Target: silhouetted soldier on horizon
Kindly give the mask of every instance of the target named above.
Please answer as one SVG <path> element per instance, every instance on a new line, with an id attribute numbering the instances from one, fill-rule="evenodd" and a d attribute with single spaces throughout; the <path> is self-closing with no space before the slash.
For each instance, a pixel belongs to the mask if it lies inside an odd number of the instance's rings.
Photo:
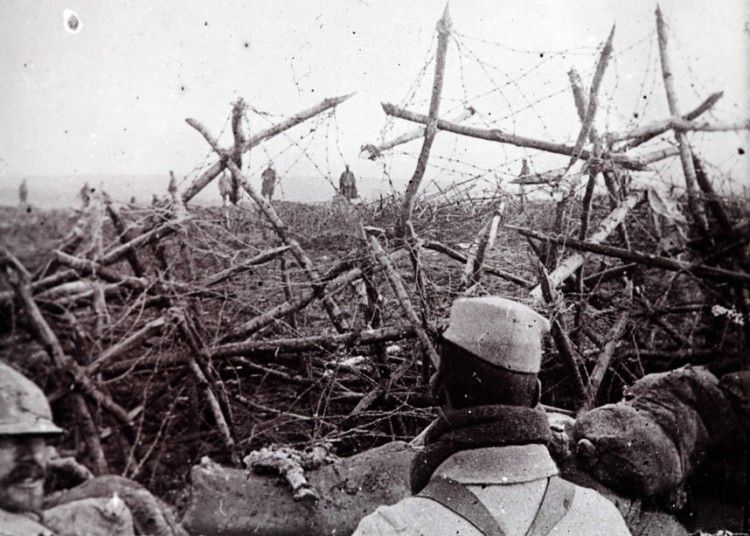
<path id="1" fill-rule="evenodd" d="M 28 188 L 26 179 L 23 179 L 19 187 L 19 198 L 21 206 L 26 206 L 28 203 Z"/>
<path id="2" fill-rule="evenodd" d="M 352 200 L 358 197 L 356 182 L 354 175 L 350 170 L 349 165 L 345 165 L 345 171 L 341 175 L 339 181 L 339 193 L 347 199 Z"/>
<path id="3" fill-rule="evenodd" d="M 231 195 L 231 191 L 232 187 L 230 178 L 228 173 L 224 172 L 220 177 L 218 185 L 223 207 L 226 207 L 227 200 Z"/>
<path id="4" fill-rule="evenodd" d="M 262 196 L 270 201 L 273 196 L 277 178 L 276 172 L 273 168 L 273 163 L 269 162 L 266 170 L 264 170 L 261 176 L 262 180 Z"/>

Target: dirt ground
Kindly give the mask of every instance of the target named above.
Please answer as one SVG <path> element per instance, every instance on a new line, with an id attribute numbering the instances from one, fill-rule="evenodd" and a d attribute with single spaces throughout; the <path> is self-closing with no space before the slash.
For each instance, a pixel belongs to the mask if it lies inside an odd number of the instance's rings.
<path id="1" fill-rule="evenodd" d="M 382 382 L 368 346 L 321 347 L 318 351 L 261 352 L 214 361 L 240 453 L 272 444 L 302 448 L 326 442 L 342 457 L 395 440 L 411 440 L 435 414 L 426 381 L 430 372 L 412 338 L 384 344 L 390 369 L 408 364 L 407 373 L 364 411 L 350 415 L 359 401 Z M 116 293 L 106 299 L 105 317 L 84 299 L 61 306 L 41 300 L 41 307 L 67 350 L 83 365 L 171 307 L 187 311 L 205 348 L 236 340 L 230 335 L 244 322 L 285 301 L 308 288 L 302 269 L 290 257 L 283 267 L 277 258 L 207 290 L 190 285 L 280 243 L 254 209 L 244 204 L 238 208 L 191 208 L 190 218 L 172 238 L 140 251 L 147 275 L 163 282 L 166 303 L 143 294 Z M 169 503 L 179 505 L 192 468 L 204 455 L 226 465 L 231 461 L 204 396 L 180 360 L 190 349 L 172 327 L 117 357 L 122 367 L 102 370 L 97 377 L 109 395 L 134 414 L 134 434 L 128 437 L 100 407 L 94 415 L 110 471 L 135 479 Z M 368 265 L 368 254 L 359 238 L 357 221 L 391 231 L 397 207 L 386 202 L 355 208 L 324 204 L 273 202 L 277 212 L 322 274 L 339 264 L 339 270 Z M 673 328 L 691 338 L 692 350 L 711 349 L 710 364 L 719 371 L 736 365 L 740 328 L 717 320 L 718 335 L 703 324 L 706 302 L 694 280 L 673 286 L 669 274 L 641 269 L 634 277 L 654 304 L 696 307 L 696 314 L 670 318 Z M 67 386 L 58 383 L 41 348 L 24 329 L 23 319 L 12 306 L 0 323 L 0 358 L 20 365 L 47 391 L 58 423 L 66 429 L 58 449 L 86 459 L 85 433 L 75 414 Z M 23 211 L 7 207 L 0 210 L 0 238 L 32 274 L 41 268 L 81 214 L 75 210 Z M 633 347 L 659 348 L 662 354 L 646 359 L 623 343 L 621 359 L 605 379 L 598 404 L 620 399 L 623 387 L 649 371 L 667 370 L 683 364 L 680 345 L 646 323 L 634 322 L 627 335 Z M 416 233 L 424 240 L 438 241 L 466 255 L 473 238 L 496 207 L 490 204 L 425 207 L 418 214 Z M 459 294 L 463 264 L 435 251 L 424 250 L 422 256 L 431 322 L 437 324 L 446 317 L 451 301 Z M 534 254 L 521 234 L 501 228 L 485 263 L 536 283 Z M 256 340 L 335 334 L 324 309 L 315 301 L 303 310 L 267 326 L 253 335 Z M 572 410 L 573 388 L 552 345 L 542 371 L 543 403 Z M 523 207 L 515 203 L 504 210 L 503 222 L 544 232 L 554 229 L 555 205 L 551 202 L 532 202 Z M 618 312 L 616 295 L 621 283 L 617 280 L 598 286 L 586 320 L 595 331 L 606 333 Z M 362 296 L 352 284 L 334 294 L 352 328 L 366 328 Z M 379 271 L 372 278 L 382 295 L 382 326 L 407 325 L 390 285 Z M 643 206 L 628 218 L 631 242 L 639 249 L 650 250 L 658 240 L 649 229 Z M 529 289 L 485 273 L 477 292 L 525 300 Z M 115 244 L 116 232 L 105 221 L 76 253 L 81 257 L 95 249 L 99 235 L 104 244 Z M 120 207 L 125 218 L 138 225 L 153 215 L 150 207 Z M 413 300 L 417 301 L 411 265 L 407 257 L 397 265 Z M 588 275 L 616 265 L 615 261 L 599 257 L 587 263 Z M 578 223 L 575 205 L 563 217 L 561 231 L 568 232 Z M 610 210 L 605 199 L 594 200 L 594 223 Z M 547 256 L 551 262 L 568 254 L 563 248 L 551 248 Z M 595 347 L 575 334 L 586 354 L 595 358 Z M 350 365 L 348 358 L 365 355 L 364 365 Z M 119 273 L 129 273 L 126 262 L 115 265 Z M 573 312 L 569 307 L 560 313 L 572 322 Z M 383 238 L 383 246 L 390 251 L 396 243 Z"/>

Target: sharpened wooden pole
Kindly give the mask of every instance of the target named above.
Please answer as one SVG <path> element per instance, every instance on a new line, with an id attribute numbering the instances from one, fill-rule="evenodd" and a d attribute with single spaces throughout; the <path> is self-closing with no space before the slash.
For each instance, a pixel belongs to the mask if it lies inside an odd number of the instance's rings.
<path id="1" fill-rule="evenodd" d="M 510 134 L 497 129 L 484 129 L 476 127 L 458 124 L 440 119 L 436 121 L 437 130 L 444 130 L 469 137 L 534 149 L 569 156 L 576 154 L 579 159 L 589 160 L 592 156 L 591 150 L 583 149 L 577 154 L 574 146 Z M 606 153 L 605 158 L 627 169 L 642 171 L 648 169 L 648 164 L 677 155 L 677 149 L 668 148 L 637 157 L 632 157 L 619 153 Z M 430 124 L 431 120 L 428 116 L 407 110 L 392 104 L 383 103 L 382 106 L 386 114 L 417 123 Z"/>
<path id="2" fill-rule="evenodd" d="M 350 94 L 326 99 L 314 106 L 298 113 L 277 124 L 259 132 L 245 141 L 241 148 L 241 152 L 245 152 L 265 141 L 329 109 L 337 106 L 350 98 L 354 94 Z M 192 183 L 185 191 L 182 196 L 183 202 L 186 204 L 204 188 L 227 167 L 223 158 L 213 164 Z"/>
<path id="3" fill-rule="evenodd" d="M 439 357 L 430 340 L 410 300 L 401 278 L 392 263 L 375 236 L 369 234 L 369 244 L 374 256 L 382 267 L 393 289 L 399 303 L 407 319 L 412 326 L 423 349 L 429 358 L 433 366 L 437 368 L 439 361 Z"/>
<path id="4" fill-rule="evenodd" d="M 684 174 L 688 200 L 689 209 L 695 224 L 701 234 L 705 236 L 708 231 L 705 215 L 697 199 L 696 190 L 697 179 L 692 159 L 692 154 L 685 131 L 674 129 L 674 135 L 678 145 L 680 159 Z M 660 8 L 657 4 L 656 13 L 656 22 L 662 74 L 670 114 L 674 117 L 680 117 L 678 101 L 674 85 L 674 78 L 668 53 L 668 38 L 666 25 Z"/>
<path id="5" fill-rule="evenodd" d="M 402 234 L 406 234 L 408 225 L 411 220 L 416 196 L 425 172 L 431 149 L 437 130 L 437 122 L 443 83 L 448 43 L 452 25 L 447 3 L 442 16 L 437 24 L 438 40 L 434 77 L 428 116 L 423 143 L 418 159 L 416 168 L 407 186 L 404 198 L 401 217 L 401 226 Z"/>
<path id="6" fill-rule="evenodd" d="M 642 202 L 645 198 L 645 191 L 636 191 L 632 193 L 622 202 L 605 218 L 600 223 L 596 231 L 589 238 L 587 242 L 597 244 L 603 242 L 614 230 L 614 229 L 624 221 L 629 211 Z M 558 264 L 554 271 L 550 273 L 550 278 L 552 285 L 556 288 L 576 271 L 584 262 L 588 255 L 577 253 L 568 257 Z M 542 296 L 541 288 L 537 285 L 530 293 L 530 296 L 537 301 L 541 300 Z M 505 226 L 509 228 L 515 228 L 511 226 Z"/>
<path id="7" fill-rule="evenodd" d="M 300 265 L 305 275 L 312 286 L 314 295 L 320 298 L 329 317 L 335 328 L 339 332 L 344 332 L 347 328 L 343 313 L 330 296 L 324 295 L 319 276 L 316 271 L 311 260 L 295 238 L 291 237 L 285 224 L 280 218 L 269 201 L 257 193 L 243 173 L 230 158 L 226 158 L 226 165 L 242 187 L 259 207 L 261 211 L 270 222 L 275 232 L 285 244 L 289 246 L 290 251 Z M 228 156 L 227 152 L 220 148 L 216 139 L 196 120 L 188 119 L 187 122 L 200 133 L 218 155 L 223 158 Z"/>

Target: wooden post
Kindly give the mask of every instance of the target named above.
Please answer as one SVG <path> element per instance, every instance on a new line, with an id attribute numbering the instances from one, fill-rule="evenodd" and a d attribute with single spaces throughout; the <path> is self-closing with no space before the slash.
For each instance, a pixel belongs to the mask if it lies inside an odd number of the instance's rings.
<path id="1" fill-rule="evenodd" d="M 526 236 L 549 241 L 553 243 L 586 252 L 609 256 L 631 261 L 647 266 L 678 272 L 685 272 L 702 279 L 707 279 L 725 283 L 730 282 L 747 287 L 750 286 L 750 274 L 743 272 L 733 271 L 709 266 L 699 263 L 690 263 L 669 258 L 616 247 L 595 242 L 593 236 L 588 242 L 584 242 L 563 236 L 551 236 L 531 230 L 506 224 L 506 228 L 513 229 Z M 563 275 L 569 269 L 570 265 L 576 264 L 571 261 L 566 266 L 562 274 L 558 274 L 558 278 Z M 576 258 L 576 254 L 565 260 Z"/>
<path id="2" fill-rule="evenodd" d="M 377 146 L 370 144 L 361 146 L 361 152 L 360 156 L 364 156 L 364 153 L 368 153 L 366 157 L 371 160 L 375 160 L 382 156 L 383 152 L 393 148 L 424 136 L 426 131 L 426 127 L 417 127 L 417 128 L 381 144 Z M 472 116 L 475 112 L 474 107 L 470 107 L 450 120 L 456 123 L 460 123 Z"/>
<path id="3" fill-rule="evenodd" d="M 626 298 L 626 302 L 620 305 L 620 312 L 613 326 L 610 330 L 606 337 L 607 341 L 604 346 L 598 357 L 597 362 L 590 376 L 586 394 L 586 399 L 579 409 L 579 414 L 587 411 L 592 408 L 596 400 L 597 395 L 605 374 L 612 363 L 614 353 L 620 340 L 624 334 L 630 319 L 630 309 L 632 304 L 633 290 L 633 286 L 632 281 L 628 281 L 624 294 Z"/>
<path id="4" fill-rule="evenodd" d="M 382 267 L 393 289 L 399 303 L 407 319 L 411 324 L 425 353 L 430 360 L 433 366 L 437 368 L 439 361 L 439 357 L 432 344 L 410 300 L 401 278 L 392 263 L 375 236 L 369 235 L 369 245 L 375 257 Z"/>
<path id="5" fill-rule="evenodd" d="M 673 130 L 675 138 L 678 144 L 679 154 L 685 178 L 689 209 L 695 225 L 702 236 L 706 236 L 708 231 L 707 224 L 702 208 L 699 204 L 696 195 L 696 185 L 697 181 L 690 148 L 685 131 Z M 674 118 L 679 116 L 679 108 L 676 93 L 674 87 L 674 80 L 667 48 L 668 40 L 666 25 L 659 6 L 657 4 L 656 15 L 656 22 L 662 74 L 670 113 Z"/>
<path id="6" fill-rule="evenodd" d="M 319 114 L 344 102 L 354 94 L 352 94 L 326 99 L 314 106 L 296 114 L 279 123 L 257 133 L 242 144 L 241 152 L 245 152 L 265 141 Z M 226 159 L 222 156 L 219 161 L 215 162 L 188 187 L 182 195 L 183 203 L 186 204 L 226 168 Z"/>
<path id="7" fill-rule="evenodd" d="M 499 213 L 495 212 L 492 217 L 480 230 L 474 240 L 470 248 L 462 277 L 462 289 L 466 293 L 479 282 L 485 257 L 487 251 L 492 249 L 497 235 L 497 230 L 501 217 Z"/>
<path id="8" fill-rule="evenodd" d="M 416 168 L 409 182 L 405 193 L 401 217 L 401 229 L 403 234 L 407 234 L 407 226 L 411 219 L 416 195 L 424 175 L 432 144 L 437 131 L 437 121 L 443 82 L 448 42 L 451 30 L 451 20 L 447 3 L 442 16 L 437 25 L 438 41 L 433 85 L 428 116 L 422 148 L 419 155 Z"/>
<path id="9" fill-rule="evenodd" d="M 581 400 L 585 398 L 586 390 L 574 354 L 573 346 L 569 338 L 565 327 L 564 320 L 558 311 L 557 305 L 560 299 L 550 281 L 548 273 L 540 259 L 537 263 L 539 282 L 542 289 L 545 301 L 553 308 L 553 313 L 550 319 L 550 327 L 551 334 L 563 363 L 566 367 L 573 382 L 574 389 Z"/>
<path id="10" fill-rule="evenodd" d="M 323 294 L 323 289 L 318 275 L 311 260 L 296 240 L 291 237 L 286 226 L 280 218 L 269 201 L 257 193 L 242 172 L 229 157 L 228 153 L 220 148 L 216 139 L 198 122 L 192 119 L 186 119 L 188 123 L 199 132 L 219 156 L 226 160 L 226 165 L 270 222 L 274 230 L 284 243 L 289 246 L 290 251 L 302 268 L 305 275 L 310 282 L 315 296 L 320 298 L 329 317 L 335 328 L 339 332 L 344 332 L 347 328 L 343 313 L 332 298 Z"/>
<path id="11" fill-rule="evenodd" d="M 246 141 L 242 126 L 242 119 L 246 106 L 244 101 L 241 97 L 233 104 L 232 115 L 232 130 L 234 138 L 234 150 L 231 158 L 236 166 L 241 169 L 242 167 L 242 147 Z M 239 202 L 240 186 L 237 178 L 233 174 L 232 177 L 230 195 L 230 200 L 235 206 Z"/>
<path id="12" fill-rule="evenodd" d="M 36 337 L 49 356 L 52 363 L 58 373 L 68 376 L 73 384 L 86 396 L 106 410 L 131 432 L 132 424 L 128 412 L 108 396 L 100 388 L 69 355 L 65 354 L 56 335 L 50 327 L 33 298 L 29 289 L 28 280 L 21 271 L 15 269 L 15 276 L 8 272 L 8 279 L 25 310 L 28 321 Z M 8 259 L 16 259 L 6 248 L 2 248 L 3 255 Z M 11 264 L 21 264 L 16 260 Z"/>
<path id="13" fill-rule="evenodd" d="M 592 81 L 590 89 L 588 103 L 585 116 L 582 120 L 582 126 L 577 139 L 574 152 L 568 165 L 568 170 L 578 160 L 578 156 L 585 142 L 591 135 L 591 131 L 595 118 L 598 105 L 598 93 L 612 50 L 613 41 L 615 30 L 615 26 L 613 26 L 606 42 L 601 52 Z"/>
<path id="14" fill-rule="evenodd" d="M 552 153 L 570 156 L 576 154 L 578 159 L 588 160 L 592 157 L 592 153 L 586 149 L 581 149 L 579 153 L 574 146 L 561 143 L 556 143 L 507 133 L 497 129 L 486 129 L 458 124 L 438 118 L 436 124 L 437 129 L 443 130 L 470 137 L 490 141 L 535 149 Z M 633 157 L 620 153 L 606 153 L 603 157 L 624 168 L 639 171 L 648 170 L 648 164 L 674 156 L 678 155 L 678 149 L 668 148 L 637 157 Z M 428 125 L 432 123 L 429 116 L 406 110 L 392 104 L 383 103 L 382 106 L 386 114 L 410 121 Z"/>
<path id="15" fill-rule="evenodd" d="M 645 199 L 645 191 L 637 191 L 632 193 L 621 203 L 605 218 L 600 223 L 598 228 L 589 238 L 588 243 L 592 243 L 597 244 L 603 242 L 612 232 L 615 228 L 623 222 L 629 211 L 640 203 Z M 561 262 L 550 275 L 550 279 L 554 288 L 556 288 L 576 271 L 585 261 L 587 255 L 581 254 L 575 254 L 568 257 Z M 541 289 L 538 285 L 530 291 L 530 295 L 534 300 L 539 301 L 542 297 Z M 514 228 L 511 226 L 505 226 L 509 228 Z"/>

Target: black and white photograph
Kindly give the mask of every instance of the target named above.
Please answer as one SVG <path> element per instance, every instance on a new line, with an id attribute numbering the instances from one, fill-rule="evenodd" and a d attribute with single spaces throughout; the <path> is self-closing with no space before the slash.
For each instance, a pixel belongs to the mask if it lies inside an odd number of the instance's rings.
<path id="1" fill-rule="evenodd" d="M 1 0 L 0 10 L 0 536 L 598 536 L 732 536 L 750 533 L 750 1 L 731 0 Z"/>

